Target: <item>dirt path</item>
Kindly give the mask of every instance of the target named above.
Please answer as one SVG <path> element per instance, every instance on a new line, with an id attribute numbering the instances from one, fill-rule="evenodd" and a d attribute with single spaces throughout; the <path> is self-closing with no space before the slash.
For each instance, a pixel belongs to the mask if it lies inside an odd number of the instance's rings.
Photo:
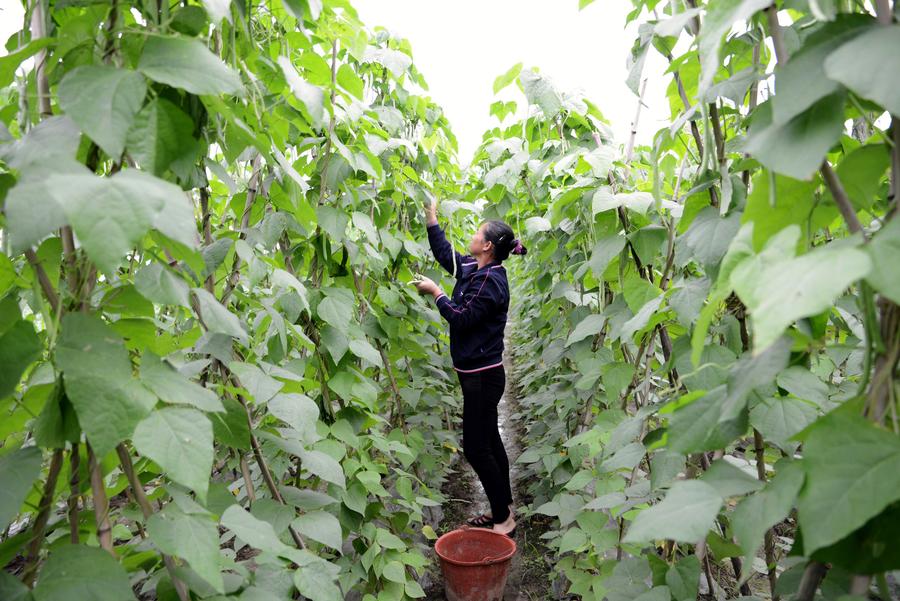
<path id="1" fill-rule="evenodd" d="M 521 481 L 520 465 L 515 463 L 522 451 L 519 441 L 521 425 L 513 418 L 517 411 L 517 386 L 513 376 L 512 366 L 508 356 L 504 360 L 507 379 L 507 386 L 498 408 L 501 435 L 509 458 L 516 511 L 517 530 L 516 541 L 518 549 L 511 565 L 503 601 L 520 601 L 545 600 L 551 598 L 548 575 L 550 567 L 546 562 L 547 554 L 539 536 L 546 530 L 537 521 L 523 515 L 524 507 L 532 501 L 527 496 L 525 482 Z M 442 506 L 436 533 L 441 534 L 457 528 L 472 516 L 489 511 L 489 504 L 477 477 L 460 452 L 452 466 L 453 473 L 442 490 L 448 501 Z M 444 601 L 443 583 L 437 558 L 432 551 L 432 557 L 435 563 L 425 588 L 428 601 Z"/>

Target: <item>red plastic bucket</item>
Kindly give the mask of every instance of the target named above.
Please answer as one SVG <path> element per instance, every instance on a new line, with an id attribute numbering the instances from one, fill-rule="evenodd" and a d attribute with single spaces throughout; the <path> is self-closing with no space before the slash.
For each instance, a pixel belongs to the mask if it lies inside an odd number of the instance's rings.
<path id="1" fill-rule="evenodd" d="M 516 551 L 516 543 L 506 536 L 487 529 L 475 528 L 466 528 L 452 531 L 441 536 L 435 543 L 435 550 L 440 560 L 445 586 L 447 601 L 501 601 L 503 596 L 511 559 Z"/>

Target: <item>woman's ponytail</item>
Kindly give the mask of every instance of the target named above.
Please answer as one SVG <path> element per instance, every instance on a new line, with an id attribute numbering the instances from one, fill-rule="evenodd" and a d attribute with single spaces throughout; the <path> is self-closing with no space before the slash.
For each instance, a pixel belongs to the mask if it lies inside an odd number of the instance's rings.
<path id="1" fill-rule="evenodd" d="M 513 247 L 511 251 L 510 250 L 511 254 L 519 255 L 523 255 L 527 254 L 527 248 L 522 244 L 520 240 L 517 239 L 513 241 Z"/>

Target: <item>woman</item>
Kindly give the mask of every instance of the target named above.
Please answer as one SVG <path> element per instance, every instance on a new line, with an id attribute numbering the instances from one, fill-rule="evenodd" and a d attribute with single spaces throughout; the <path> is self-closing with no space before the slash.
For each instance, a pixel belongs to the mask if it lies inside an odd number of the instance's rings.
<path id="1" fill-rule="evenodd" d="M 468 520 L 469 525 L 488 528 L 511 537 L 515 535 L 515 526 L 508 460 L 498 429 L 498 404 L 505 389 L 505 372 L 502 361 L 504 333 L 509 303 L 509 290 L 506 272 L 501 262 L 511 254 L 524 254 L 528 251 L 514 237 L 511 227 L 500 221 L 488 221 L 482 224 L 471 240 L 468 255 L 464 256 L 452 249 L 437 221 L 437 203 L 433 202 L 427 212 L 427 230 L 431 249 L 438 262 L 458 279 L 449 298 L 433 281 L 425 278 L 415 284 L 419 292 L 433 295 L 441 315 L 449 322 L 451 358 L 463 391 L 463 443 L 464 455 L 479 477 L 490 502 L 491 512 Z"/>

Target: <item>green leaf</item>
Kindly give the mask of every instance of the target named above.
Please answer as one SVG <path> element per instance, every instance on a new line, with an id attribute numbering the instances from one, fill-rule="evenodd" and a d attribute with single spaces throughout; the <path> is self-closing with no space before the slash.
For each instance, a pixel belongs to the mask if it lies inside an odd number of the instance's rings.
<path id="1" fill-rule="evenodd" d="M 841 14 L 835 21 L 827 22 L 808 39 L 800 50 L 792 55 L 787 63 L 778 66 L 775 72 L 776 78 L 776 94 L 772 100 L 773 121 L 778 124 L 784 124 L 803 112 L 818 101 L 841 90 L 840 84 L 826 76 L 824 68 L 825 58 L 836 48 L 850 38 L 864 31 L 864 25 L 871 23 L 871 19 L 860 15 Z"/>
<path id="2" fill-rule="evenodd" d="M 559 555 L 583 549 L 588 542 L 587 535 L 580 528 L 572 527 L 566 530 L 559 542 L 559 547 L 557 551 Z"/>
<path id="3" fill-rule="evenodd" d="M 747 416 L 745 411 L 740 413 L 739 417 L 729 422 L 719 422 L 726 388 L 721 386 L 710 391 L 701 397 L 675 410 L 670 420 L 668 432 L 669 448 L 674 451 L 685 453 L 714 450 L 722 448 L 736 438 L 744 434 L 747 427 Z"/>
<path id="4" fill-rule="evenodd" d="M 282 389 L 283 384 L 265 373 L 255 365 L 236 361 L 229 363 L 228 367 L 239 379 L 242 385 L 257 404 L 264 404 Z"/>
<path id="5" fill-rule="evenodd" d="M 829 388 L 827 384 L 820 379 L 815 374 L 800 366 L 791 366 L 778 374 L 776 381 L 779 386 L 800 399 L 806 400 L 821 406 L 825 405 L 828 399 Z"/>
<path id="6" fill-rule="evenodd" d="M 238 74 L 225 64 L 197 39 L 176 37 L 149 36 L 145 44 L 137 68 L 151 79 L 199 95 L 212 95 L 227 94 L 242 95 L 243 85 Z"/>
<path id="7" fill-rule="evenodd" d="M 134 601 L 134 597 L 127 573 L 114 557 L 100 548 L 81 545 L 62 545 L 51 552 L 38 577 L 36 585 L 32 593 L 35 601 L 71 601 L 75 599 L 82 599 L 94 601 Z"/>
<path id="8" fill-rule="evenodd" d="M 772 0 L 718 0 L 707 6 L 706 14 L 698 36 L 699 40 L 698 48 L 700 65 L 702 69 L 698 86 L 698 91 L 701 96 L 712 83 L 713 79 L 721 64 L 719 53 L 723 38 L 731 29 L 736 22 L 747 20 L 758 11 L 770 5 Z"/>
<path id="9" fill-rule="evenodd" d="M 42 464 L 42 452 L 37 446 L 18 449 L 0 456 L 0 480 L 4 483 L 0 490 L 0 529 L 5 529 L 17 514 L 36 479 L 40 476 Z"/>
<path id="10" fill-rule="evenodd" d="M 0 334 L 0 399 L 11 395 L 18 385 L 24 371 L 35 361 L 40 358 L 42 347 L 41 341 L 30 322 L 18 319 L 12 326 Z M 15 312 L 18 316 L 18 306 Z"/>
<path id="11" fill-rule="evenodd" d="M 127 142 L 129 153 L 142 168 L 159 176 L 163 175 L 172 164 L 181 160 L 190 160 L 199 155 L 198 141 L 193 137 L 194 124 L 192 119 L 176 105 L 163 98 L 156 98 L 143 107 L 134 120 L 134 124 L 128 133 Z"/>
<path id="12" fill-rule="evenodd" d="M 337 585 L 333 576 L 326 570 L 315 564 L 301 567 L 294 573 L 293 581 L 301 595 L 308 598 L 312 601 L 343 601 L 344 597 Z"/>
<path id="13" fill-rule="evenodd" d="M 190 307 L 189 296 L 189 286 L 184 280 L 158 263 L 152 263 L 138 270 L 135 276 L 135 286 L 139 293 L 152 302 L 162 304 Z"/>
<path id="14" fill-rule="evenodd" d="M 5 88 L 11 84 L 15 78 L 15 72 L 21 63 L 38 52 L 42 49 L 57 43 L 56 38 L 46 37 L 32 40 L 29 43 L 14 50 L 8 49 L 9 53 L 0 58 L 0 87 Z"/>
<path id="15" fill-rule="evenodd" d="M 708 470 L 704 472 L 700 479 L 714 487 L 723 498 L 741 496 L 760 489 L 763 485 L 756 477 L 725 459 L 720 459 L 713 462 Z"/>
<path id="16" fill-rule="evenodd" d="M 258 549 L 277 554 L 283 552 L 286 547 L 280 540 L 271 524 L 257 518 L 238 505 L 232 505 L 222 513 L 220 521 L 221 525 L 229 529 L 244 542 Z"/>
<path id="17" fill-rule="evenodd" d="M 145 351 L 142 358 L 140 375 L 142 383 L 147 388 L 165 402 L 190 405 L 203 411 L 225 412 L 219 397 L 213 392 L 190 380 L 150 351 Z"/>
<path id="18" fill-rule="evenodd" d="M 881 190 L 881 183 L 890 163 L 890 155 L 887 148 L 884 144 L 867 144 L 851 151 L 843 158 L 836 168 L 836 172 L 853 206 L 857 211 L 870 209 L 873 202 Z"/>
<path id="19" fill-rule="evenodd" d="M 179 187 L 132 168 L 118 173 L 112 177 L 97 177 L 82 167 L 72 168 L 65 167 L 58 172 L 47 174 L 40 185 L 16 186 L 12 192 L 16 192 L 10 216 L 11 230 L 17 232 L 16 243 L 26 247 L 47 233 L 46 226 L 60 225 L 55 217 L 48 220 L 44 215 L 45 224 L 32 227 L 30 221 L 42 217 L 37 207 L 46 208 L 48 195 L 65 216 L 63 223 L 69 222 L 89 256 L 106 274 L 114 274 L 125 253 L 135 246 L 151 227 L 190 247 L 196 246 L 197 237 L 191 204 Z"/>
<path id="20" fill-rule="evenodd" d="M 603 273 L 609 265 L 622 251 L 627 241 L 624 236 L 614 235 L 599 239 L 591 252 L 591 257 L 589 263 L 596 279 L 603 277 Z"/>
<path id="21" fill-rule="evenodd" d="M 170 479 L 195 491 L 200 499 L 205 501 L 214 456 L 212 424 L 204 414 L 192 408 L 176 407 L 167 407 L 154 411 L 136 426 L 133 437 L 133 443 L 140 453 L 150 458 L 162 467 Z"/>
<path id="22" fill-rule="evenodd" d="M 126 136 L 136 115 L 141 108 L 147 87 L 143 76 L 138 72 L 106 66 L 85 65 L 68 72 L 59 85 L 58 94 L 61 108 L 102 150 L 115 160 L 120 158 L 124 149 Z"/>
<path id="23" fill-rule="evenodd" d="M 278 57 L 278 63 L 291 90 L 297 99 L 302 102 L 311 120 L 311 125 L 317 129 L 322 127 L 324 119 L 324 91 L 319 87 L 309 83 L 299 76 L 296 70 L 287 57 Z"/>
<path id="24" fill-rule="evenodd" d="M 21 581 L 10 573 L 5 571 L 0 571 L 0 597 L 6 601 L 30 601 L 33 599 L 30 589 L 24 585 Z"/>
<path id="25" fill-rule="evenodd" d="M 383 365 L 380 353 L 365 339 L 354 339 L 349 341 L 349 348 L 352 353 L 358 357 L 364 359 L 377 367 L 383 367 Z"/>
<path id="26" fill-rule="evenodd" d="M 865 248 L 871 260 L 872 268 L 867 277 L 868 283 L 880 293 L 895 303 L 900 304 L 900 252 L 900 220 L 895 216 L 875 234 L 870 243 Z"/>
<path id="27" fill-rule="evenodd" d="M 871 267 L 869 256 L 863 251 L 847 246 L 836 248 L 828 246 L 817 248 L 807 254 L 794 258 L 777 258 L 770 262 L 759 263 L 748 259 L 731 273 L 731 285 L 749 310 L 754 336 L 754 348 L 757 352 L 767 347 L 780 337 L 786 328 L 800 318 L 815 315 L 830 308 L 837 297 L 851 284 L 867 275 Z M 796 236 L 799 228 L 792 226 Z"/>
<path id="28" fill-rule="evenodd" d="M 562 100 L 560 95 L 551 82 L 547 77 L 532 70 L 525 70 L 520 73 L 519 78 L 529 103 L 535 105 L 539 106 L 547 120 L 553 117 L 562 109 Z"/>
<path id="29" fill-rule="evenodd" d="M 63 372 L 66 394 L 74 407 L 80 424 L 97 455 L 101 457 L 110 451 L 120 442 L 130 437 L 139 421 L 149 414 L 157 399 L 133 378 L 131 363 L 122 339 L 97 316 L 81 313 L 68 313 L 63 317 L 61 335 L 55 351 L 55 362 Z"/>
<path id="30" fill-rule="evenodd" d="M 150 537 L 162 553 L 179 557 L 187 561 L 195 572 L 210 584 L 219 594 L 224 592 L 223 579 L 219 569 L 219 537 L 216 523 L 206 515 L 184 513 L 172 505 L 168 505 L 165 509 L 152 515 L 147 522 L 147 527 Z"/>
<path id="31" fill-rule="evenodd" d="M 799 523 L 803 534 L 804 554 L 808 555 L 823 547 L 839 541 L 877 515 L 900 497 L 900 438 L 860 417 L 834 412 L 820 420 L 812 427 L 804 445 L 803 467 L 806 474 L 806 483 L 800 495 L 798 507 Z"/>
<path id="32" fill-rule="evenodd" d="M 763 542 L 766 531 L 783 520 L 793 508 L 797 495 L 803 483 L 803 472 L 799 463 L 783 461 L 778 463 L 775 477 L 766 484 L 765 488 L 742 500 L 737 506 L 731 516 L 731 522 L 735 537 L 744 552 L 744 568 L 741 575 L 741 583 L 754 574 L 752 567 L 754 558 Z"/>
<path id="33" fill-rule="evenodd" d="M 301 456 L 302 467 L 326 481 L 334 483 L 345 489 L 345 477 L 340 463 L 330 456 L 320 451 L 314 450 L 307 450 Z"/>
<path id="34" fill-rule="evenodd" d="M 754 249 L 761 250 L 766 242 L 775 234 L 793 224 L 800 227 L 802 241 L 809 237 L 810 227 L 817 228 L 824 219 L 819 218 L 820 209 L 815 207 L 815 196 L 816 184 L 761 171 L 753 177 L 750 192 L 742 219 L 743 224 L 752 223 L 752 245 Z M 746 248 L 734 258 L 740 259 L 742 254 L 749 254 Z M 796 248 L 799 240 L 794 241 Z"/>
<path id="35" fill-rule="evenodd" d="M 319 410 L 314 401 L 305 395 L 291 393 L 289 394 L 278 394 L 268 402 L 267 407 L 269 414 L 281 420 L 299 432 L 302 439 L 311 439 L 315 434 L 315 428 L 319 415 Z"/>
<path id="36" fill-rule="evenodd" d="M 337 519 L 331 514 L 324 511 L 311 511 L 300 516 L 293 521 L 293 526 L 302 534 L 310 538 L 326 545 L 340 552 L 341 550 L 343 538 L 341 530 L 341 526 Z"/>
<path id="37" fill-rule="evenodd" d="M 496 78 L 493 83 L 493 92 L 496 94 L 513 82 L 518 78 L 524 64 L 520 62 L 514 65 L 503 74 Z"/>
<path id="38" fill-rule="evenodd" d="M 793 436 L 815 421 L 818 416 L 818 410 L 808 402 L 792 398 L 773 397 L 762 400 L 750 410 L 750 424 L 763 435 L 766 440 L 776 445 L 786 452 L 792 452 L 793 449 L 788 441 Z"/>
<path id="39" fill-rule="evenodd" d="M 249 338 L 237 317 L 220 303 L 218 299 L 206 290 L 202 288 L 193 288 L 192 292 L 196 296 L 204 324 L 209 331 L 221 333 L 236 339 L 243 344 L 249 344 Z"/>
<path id="40" fill-rule="evenodd" d="M 789 337 L 781 337 L 775 342 L 757 354 L 745 353 L 732 368 L 728 377 L 727 394 L 721 408 L 720 422 L 730 421 L 738 417 L 746 405 L 748 395 L 756 388 L 770 385 L 778 373 L 785 368 L 789 361 L 792 342 Z"/>
<path id="41" fill-rule="evenodd" d="M 336 76 L 337 83 L 355 97 L 361 101 L 363 98 L 365 84 L 350 65 L 346 64 L 342 64 L 338 69 Z"/>
<path id="42" fill-rule="evenodd" d="M 666 585 L 668 586 L 674 601 L 693 601 L 697 598 L 699 586 L 700 570 L 700 561 L 697 555 L 688 555 L 677 562 L 668 569 L 665 576 Z"/>
<path id="43" fill-rule="evenodd" d="M 316 310 L 319 317 L 321 319 L 343 333 L 347 332 L 348 326 L 352 320 L 352 306 L 343 297 L 335 296 L 327 296 L 319 302 Z"/>
<path id="44" fill-rule="evenodd" d="M 629 528 L 623 542 L 646 542 L 663 539 L 668 539 L 686 543 L 695 543 L 705 538 L 707 533 L 714 523 L 723 502 L 722 498 L 713 486 L 697 480 L 677 481 L 671 488 L 663 501 L 639 513 Z"/>
<path id="45" fill-rule="evenodd" d="M 574 343 L 599 333 L 602 329 L 607 319 L 605 316 L 598 314 L 590 314 L 579 322 L 569 335 L 566 342 L 566 347 Z"/>
<path id="46" fill-rule="evenodd" d="M 690 256 L 698 261 L 707 269 L 717 266 L 724 256 L 740 228 L 741 213 L 733 212 L 726 217 L 720 217 L 718 208 L 709 206 L 703 209 L 694 219 L 688 229 L 679 239 L 690 252 Z"/>
<path id="47" fill-rule="evenodd" d="M 825 97 L 786 123 L 781 124 L 773 122 L 771 102 L 763 104 L 755 112 L 744 146 L 745 150 L 771 171 L 802 180 L 808 180 L 819 168 L 828 151 L 839 138 L 843 130 L 844 116 L 844 92 L 839 92 Z"/>
<path id="48" fill-rule="evenodd" d="M 900 96 L 896 92 L 896 83 L 900 78 L 900 26 L 896 25 L 889 26 L 875 25 L 867 32 L 842 45 L 828 56 L 824 65 L 825 72 L 830 78 L 843 84 L 861 96 L 878 103 L 892 114 L 900 114 Z"/>

